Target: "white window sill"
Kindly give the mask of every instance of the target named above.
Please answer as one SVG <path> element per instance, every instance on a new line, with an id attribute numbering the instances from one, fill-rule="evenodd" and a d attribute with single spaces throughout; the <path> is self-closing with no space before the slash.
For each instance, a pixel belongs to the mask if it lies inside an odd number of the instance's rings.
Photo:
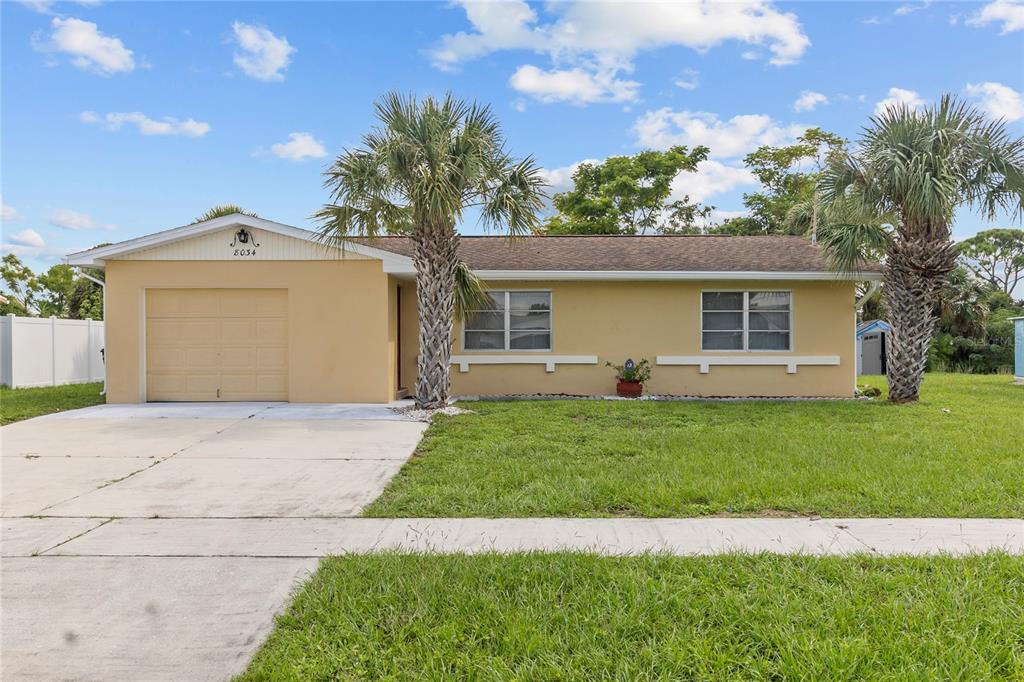
<path id="1" fill-rule="evenodd" d="M 835 366 L 840 364 L 840 356 L 802 356 L 790 355 L 756 356 L 745 354 L 737 355 L 665 356 L 657 356 L 656 365 L 673 366 L 698 366 L 701 374 L 709 374 L 711 365 L 728 366 L 786 366 L 788 374 L 796 374 L 799 366 Z"/>
<path id="2" fill-rule="evenodd" d="M 546 371 L 550 373 L 555 372 L 557 365 L 562 364 L 592 365 L 598 363 L 597 355 L 453 355 L 450 359 L 451 365 L 458 365 L 461 373 L 469 372 L 470 366 L 474 364 L 483 365 L 511 365 L 540 364 L 545 365 Z"/>

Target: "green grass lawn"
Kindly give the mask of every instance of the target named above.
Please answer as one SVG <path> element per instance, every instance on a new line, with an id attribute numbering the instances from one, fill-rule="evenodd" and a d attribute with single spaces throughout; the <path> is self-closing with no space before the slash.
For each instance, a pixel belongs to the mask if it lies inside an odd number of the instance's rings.
<path id="1" fill-rule="evenodd" d="M 789 513 L 831 516 L 1024 517 L 1024 389 L 1006 376 L 928 374 L 919 405 L 895 406 L 884 401 L 727 402 L 523 401 L 465 403 L 475 414 L 437 418 L 414 456 L 365 514 L 372 516 L 421 517 L 635 516 L 664 517 L 724 514 L 751 515 Z M 873 377 L 870 383 L 884 389 L 884 378 Z"/>
<path id="2" fill-rule="evenodd" d="M 440 556 L 380 554 L 326 559 L 283 616 L 240 680 L 361 680 L 384 679 L 554 680 L 1024 680 L 1024 559 L 995 554 L 961 558 L 828 558 L 759 556 L 602 558 L 581 554 L 458 555 Z"/>
<path id="3" fill-rule="evenodd" d="M 100 394 L 102 383 L 88 383 L 50 387 L 9 389 L 0 385 L 0 424 L 6 424 L 46 414 L 85 407 L 103 403 L 105 399 Z"/>

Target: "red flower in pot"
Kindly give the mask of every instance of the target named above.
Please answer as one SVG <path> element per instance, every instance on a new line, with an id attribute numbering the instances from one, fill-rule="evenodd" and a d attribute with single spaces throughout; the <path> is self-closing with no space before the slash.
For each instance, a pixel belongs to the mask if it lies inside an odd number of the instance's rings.
<path id="1" fill-rule="evenodd" d="M 650 361 L 643 359 L 636 364 L 632 359 L 627 359 L 623 365 L 616 365 L 610 362 L 606 362 L 606 366 L 615 369 L 617 381 L 616 392 L 619 397 L 636 398 L 641 397 L 643 390 L 643 384 L 649 380 L 651 375 Z"/>

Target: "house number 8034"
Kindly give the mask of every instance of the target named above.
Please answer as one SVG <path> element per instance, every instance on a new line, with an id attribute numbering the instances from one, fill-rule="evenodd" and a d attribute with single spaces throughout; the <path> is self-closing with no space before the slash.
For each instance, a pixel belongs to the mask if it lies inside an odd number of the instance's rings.
<path id="1" fill-rule="evenodd" d="M 237 248 L 233 250 L 233 255 L 237 257 L 250 257 L 256 255 L 256 248 Z"/>

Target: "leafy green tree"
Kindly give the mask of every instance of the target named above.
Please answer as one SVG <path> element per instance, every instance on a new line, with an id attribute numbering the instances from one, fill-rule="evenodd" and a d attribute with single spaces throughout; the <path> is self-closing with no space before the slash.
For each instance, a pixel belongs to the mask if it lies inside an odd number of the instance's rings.
<path id="1" fill-rule="evenodd" d="M 750 215 L 729 220 L 711 231 L 718 233 L 741 235 L 784 234 L 806 234 L 811 228 L 817 183 L 821 176 L 824 164 L 833 156 L 843 153 L 846 145 L 846 139 L 817 128 L 810 128 L 798 137 L 794 144 L 780 147 L 762 146 L 745 157 L 744 163 L 761 184 L 761 192 L 744 194 L 744 204 Z M 806 222 L 787 221 L 787 217 L 796 206 L 806 206 L 808 218 Z"/>
<path id="2" fill-rule="evenodd" d="M 75 283 L 75 273 L 69 265 L 59 264 L 50 267 L 44 274 L 37 276 L 40 287 L 40 294 L 37 300 L 38 314 L 43 317 L 54 316 L 64 318 L 69 317 L 69 303 Z"/>
<path id="3" fill-rule="evenodd" d="M 3 296 L 8 299 L 8 303 L 2 305 L 2 313 L 7 315 L 11 313 L 24 316 L 33 314 L 37 311 L 35 299 L 41 288 L 38 279 L 32 271 L 14 253 L 7 253 L 0 260 L 0 278 L 4 285 Z"/>
<path id="4" fill-rule="evenodd" d="M 239 214 L 254 217 L 258 217 L 256 213 L 248 211 L 235 204 L 224 204 L 215 206 L 211 208 L 194 220 L 192 224 L 203 222 L 228 215 Z"/>
<path id="5" fill-rule="evenodd" d="M 72 319 L 85 319 L 102 320 L 104 316 L 102 287 L 87 279 L 80 276 L 76 278 L 68 300 L 68 316 Z"/>
<path id="6" fill-rule="evenodd" d="M 542 231 L 548 234 L 588 234 L 592 235 L 670 233 L 696 231 L 699 218 L 707 218 L 712 208 L 689 203 L 689 197 L 668 203 L 672 181 L 681 173 L 695 171 L 699 163 L 707 158 L 709 149 L 700 145 L 689 152 L 684 146 L 675 146 L 666 151 L 647 150 L 631 156 L 615 156 L 596 164 L 581 164 L 573 174 L 574 189 L 554 195 L 553 204 L 559 213 L 548 219 Z"/>
<path id="7" fill-rule="evenodd" d="M 505 140 L 498 122 L 489 107 L 455 100 L 452 96 L 422 98 L 391 93 L 375 104 L 380 126 L 364 136 L 362 147 L 344 151 L 324 174 L 333 201 L 317 212 L 322 238 L 333 243 L 355 235 L 368 236 L 391 233 L 407 234 L 412 238 L 420 328 L 416 402 L 423 408 L 441 408 L 449 397 L 451 337 L 459 269 L 457 224 L 469 206 L 478 209 L 484 228 L 505 230 L 513 235 L 529 234 L 539 227 L 538 211 L 545 205 L 544 182 L 541 170 L 531 156 L 517 161 L 505 151 Z"/>
<path id="8" fill-rule="evenodd" d="M 854 153 L 833 154 L 819 186 L 825 206 L 852 206 L 857 214 L 872 214 L 880 219 L 874 228 L 869 222 L 853 221 L 827 244 L 838 268 L 856 273 L 864 252 L 864 240 L 884 247 L 883 290 L 892 332 L 887 335 L 887 368 L 890 400 L 897 403 L 917 401 L 930 345 L 939 318 L 934 309 L 935 300 L 956 265 L 959 252 L 950 239 L 953 218 L 958 207 L 966 205 L 977 207 L 985 218 L 994 219 L 1006 210 L 1018 219 L 1024 209 L 1024 139 L 1011 137 L 1003 121 L 989 121 L 981 112 L 947 95 L 936 105 L 917 112 L 904 105 L 891 106 L 871 120 Z M 887 233 L 885 223 L 891 221 L 891 231 Z"/>
<path id="9" fill-rule="evenodd" d="M 1024 281 L 1024 229 L 997 228 L 983 231 L 959 244 L 962 261 L 975 275 L 1007 294 L 1012 293 L 1019 282 Z"/>

